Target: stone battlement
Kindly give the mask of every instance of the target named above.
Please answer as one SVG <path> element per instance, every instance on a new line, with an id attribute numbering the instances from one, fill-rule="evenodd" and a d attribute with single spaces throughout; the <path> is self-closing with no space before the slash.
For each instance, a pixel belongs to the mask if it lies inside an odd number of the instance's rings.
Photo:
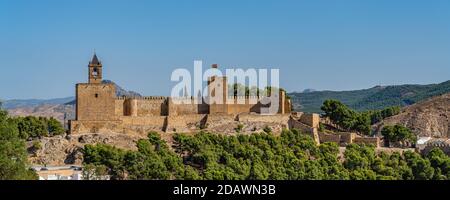
<path id="1" fill-rule="evenodd" d="M 127 97 L 123 96 L 121 97 L 116 97 L 117 100 L 126 100 L 130 99 L 143 100 L 166 100 L 167 98 L 168 97 L 160 96 L 152 96 L 136 97 Z"/>

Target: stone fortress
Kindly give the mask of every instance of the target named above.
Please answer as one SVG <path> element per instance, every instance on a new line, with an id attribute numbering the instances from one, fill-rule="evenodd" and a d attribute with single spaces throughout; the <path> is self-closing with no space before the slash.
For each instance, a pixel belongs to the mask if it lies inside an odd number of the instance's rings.
<path id="1" fill-rule="evenodd" d="M 183 104 L 176 103 L 172 97 L 117 97 L 114 83 L 103 83 L 103 65 L 95 54 L 88 66 L 88 83 L 80 83 L 76 85 L 76 118 L 69 122 L 70 134 L 101 133 L 146 134 L 151 131 L 162 133 L 195 133 L 201 130 L 223 134 L 249 134 L 262 131 L 269 128 L 275 133 L 279 133 L 284 129 L 290 129 L 294 128 L 311 135 L 317 143 L 326 142 L 326 136 L 319 137 L 319 130 L 320 116 L 316 114 L 307 114 L 295 112 L 291 112 L 291 102 L 284 90 L 279 90 L 278 94 L 273 95 L 279 100 L 278 110 L 269 114 L 264 114 L 262 109 L 270 107 L 262 103 L 266 97 L 256 96 L 247 96 L 237 97 L 228 95 L 228 81 L 226 76 L 222 77 L 213 76 L 208 79 L 208 97 L 221 93 L 222 103 L 215 103 L 209 104 L 205 103 L 205 97 L 182 97 Z M 340 142 L 340 136 L 329 140 Z M 354 136 L 350 136 L 349 143 L 353 140 Z M 214 64 L 212 68 L 218 68 Z"/>

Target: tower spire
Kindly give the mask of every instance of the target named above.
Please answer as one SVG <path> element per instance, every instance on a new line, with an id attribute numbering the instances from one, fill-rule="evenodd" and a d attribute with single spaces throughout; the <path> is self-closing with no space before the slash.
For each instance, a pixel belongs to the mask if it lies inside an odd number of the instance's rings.
<path id="1" fill-rule="evenodd" d="M 100 62 L 94 50 L 94 54 L 90 64 L 99 65 L 100 63 Z"/>

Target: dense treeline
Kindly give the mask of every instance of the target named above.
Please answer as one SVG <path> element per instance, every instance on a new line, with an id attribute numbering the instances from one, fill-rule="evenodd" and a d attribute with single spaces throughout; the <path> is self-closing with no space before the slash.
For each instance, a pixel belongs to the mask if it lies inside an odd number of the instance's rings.
<path id="1" fill-rule="evenodd" d="M 397 153 L 388 154 L 384 153 L 377 154 L 373 147 L 367 146 L 349 145 L 344 154 L 340 156 L 338 146 L 333 143 L 325 143 L 317 146 L 309 136 L 300 133 L 296 130 L 290 131 L 286 130 L 279 136 L 275 136 L 269 133 L 264 133 L 249 135 L 226 136 L 207 133 L 199 133 L 193 136 L 178 134 L 173 137 L 174 141 L 173 149 L 170 149 L 157 133 L 150 133 L 148 139 L 137 141 L 138 151 L 127 151 L 106 145 L 87 145 L 84 150 L 84 164 L 95 171 L 101 171 L 110 175 L 112 179 L 152 179 L 215 180 L 372 180 L 409 180 L 450 179 L 450 158 L 437 148 L 425 157 L 410 151 L 401 154 Z"/>
<path id="2" fill-rule="evenodd" d="M 29 168 L 27 161 L 27 154 L 25 142 L 20 136 L 18 128 L 16 123 L 12 119 L 8 117 L 7 112 L 0 109 L 0 180 L 22 180 L 37 179 L 37 175 L 31 170 Z"/>
<path id="3" fill-rule="evenodd" d="M 255 86 L 248 87 L 248 86 L 239 83 L 236 83 L 228 85 L 228 94 L 234 96 L 270 96 L 272 92 L 273 91 L 278 91 L 276 90 L 285 91 L 287 90 L 280 88 L 268 86 L 263 89 L 261 89 Z M 286 94 L 286 98 L 288 99 L 292 98 L 290 96 Z"/>
<path id="4" fill-rule="evenodd" d="M 371 125 L 375 124 L 386 118 L 399 114 L 401 110 L 400 107 L 389 107 L 382 110 L 378 110 L 359 112 L 355 111 L 351 109 L 347 106 L 339 101 L 335 100 L 326 100 L 321 108 L 324 113 L 324 116 L 329 118 L 332 122 L 341 128 L 347 131 L 356 131 L 362 134 L 369 135 L 371 134 Z"/>
<path id="5" fill-rule="evenodd" d="M 65 134 L 65 130 L 60 122 L 53 118 L 38 117 L 30 116 L 25 117 L 16 117 L 10 119 L 11 123 L 17 124 L 18 129 L 20 138 L 25 139 L 31 139 L 44 137 L 48 137 Z"/>

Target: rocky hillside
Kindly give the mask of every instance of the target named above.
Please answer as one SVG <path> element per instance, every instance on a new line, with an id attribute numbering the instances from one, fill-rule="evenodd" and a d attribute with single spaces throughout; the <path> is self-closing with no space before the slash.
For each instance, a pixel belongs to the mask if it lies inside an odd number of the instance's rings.
<path id="1" fill-rule="evenodd" d="M 435 97 L 413 105 L 405 107 L 400 114 L 386 119 L 382 122 L 375 126 L 379 133 L 381 129 L 385 125 L 390 125 L 401 124 L 409 128 L 416 134 L 421 137 L 443 137 L 447 138 L 450 137 L 450 93 L 448 93 L 443 95 Z"/>
<path id="2" fill-rule="evenodd" d="M 23 107 L 19 107 L 11 109 L 8 109 L 8 113 L 12 116 L 28 116 L 49 117 L 47 118 L 52 117 L 56 119 L 62 123 L 67 119 L 71 119 L 74 117 L 75 113 L 75 107 L 74 105 L 66 104 L 53 105 L 47 104 L 41 104 L 43 105 L 31 106 Z"/>
<path id="3" fill-rule="evenodd" d="M 40 139 L 41 148 L 37 150 L 32 149 L 33 142 L 28 142 L 29 156 L 29 160 L 32 165 L 47 165 L 51 166 L 72 165 L 82 165 L 82 150 L 86 144 L 107 144 L 115 146 L 122 149 L 133 150 L 137 150 L 136 143 L 139 139 L 145 139 L 146 136 L 117 134 L 82 134 L 84 135 L 68 136 L 58 136 Z"/>

